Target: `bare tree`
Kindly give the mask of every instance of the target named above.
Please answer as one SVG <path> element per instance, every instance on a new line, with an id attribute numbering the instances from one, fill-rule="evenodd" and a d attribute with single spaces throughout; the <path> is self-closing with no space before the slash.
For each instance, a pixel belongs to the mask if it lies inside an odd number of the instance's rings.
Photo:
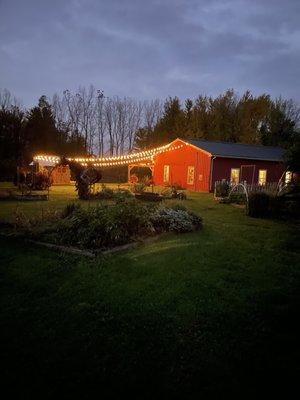
<path id="1" fill-rule="evenodd" d="M 20 109 L 22 108 L 20 100 L 18 99 L 14 96 L 11 93 L 8 89 L 0 89 L 0 109 L 4 111 L 5 110 L 10 110 L 14 108 L 18 108 Z"/>
<path id="2" fill-rule="evenodd" d="M 147 130 L 153 130 L 158 121 L 161 117 L 163 112 L 163 103 L 158 99 L 154 99 L 156 100 L 145 101 L 144 104 L 144 112 L 145 124 L 144 124 Z"/>
<path id="3" fill-rule="evenodd" d="M 162 114 L 162 103 L 158 100 L 146 101 L 142 102 L 128 97 L 121 98 L 117 96 L 111 97 L 105 97 L 102 91 L 91 86 L 87 88 L 81 86 L 75 94 L 66 89 L 60 97 L 57 93 L 53 97 L 52 104 L 53 110 L 58 128 L 74 138 L 83 138 L 86 150 L 90 153 L 98 152 L 99 156 L 103 156 L 107 153 L 111 155 L 118 155 L 133 151 L 135 140 L 135 135 L 139 128 L 145 127 L 151 132 Z"/>
<path id="4" fill-rule="evenodd" d="M 98 155 L 102 157 L 103 157 L 104 153 L 104 142 L 106 126 L 106 123 L 104 111 L 105 99 L 103 93 L 103 91 L 97 90 L 96 110 L 95 114 L 97 131 L 98 135 Z"/>
<path id="5" fill-rule="evenodd" d="M 114 102 L 112 99 L 108 98 L 105 103 L 105 117 L 107 129 L 108 136 L 109 150 L 109 154 L 112 155 L 114 154 L 115 143 L 114 140 L 114 128 L 115 122 L 114 113 L 115 115 L 114 108 Z"/>
<path id="6" fill-rule="evenodd" d="M 143 118 L 144 104 L 140 101 L 136 101 L 132 99 L 128 99 L 128 108 L 127 106 L 128 119 L 127 143 L 128 146 L 127 149 L 130 153 L 133 149 L 134 142 L 135 138 L 135 134 L 136 132 L 142 124 L 143 122 Z"/>

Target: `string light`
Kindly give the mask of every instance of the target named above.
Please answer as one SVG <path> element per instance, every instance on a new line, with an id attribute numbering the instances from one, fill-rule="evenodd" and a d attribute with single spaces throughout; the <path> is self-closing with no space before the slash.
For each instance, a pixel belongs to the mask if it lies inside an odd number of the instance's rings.
<path id="1" fill-rule="evenodd" d="M 168 145 L 161 146 L 150 150 L 146 150 L 139 152 L 133 153 L 126 155 L 117 156 L 109 157 L 74 157 L 76 158 L 68 157 L 65 159 L 68 161 L 74 161 L 79 163 L 83 166 L 93 165 L 95 167 L 105 167 L 127 165 L 132 163 L 136 163 L 149 160 L 153 162 L 155 156 L 161 153 L 176 150 L 183 147 L 183 144 L 174 146 Z M 60 157 L 56 156 L 46 155 L 37 155 L 34 157 L 34 161 L 38 161 L 49 162 L 56 164 L 60 162 Z"/>

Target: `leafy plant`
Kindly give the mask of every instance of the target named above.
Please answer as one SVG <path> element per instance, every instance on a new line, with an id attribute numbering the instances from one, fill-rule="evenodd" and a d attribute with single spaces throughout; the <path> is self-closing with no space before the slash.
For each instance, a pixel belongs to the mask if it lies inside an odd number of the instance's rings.
<path id="1" fill-rule="evenodd" d="M 224 180 L 221 181 L 217 182 L 216 181 L 215 188 L 215 197 L 219 197 L 223 198 L 228 196 L 230 188 L 230 186 L 228 182 Z"/>
<path id="2" fill-rule="evenodd" d="M 247 201 L 245 193 L 231 193 L 228 199 L 229 204 L 230 203 L 241 204 L 246 204 L 246 200 Z"/>
<path id="3" fill-rule="evenodd" d="M 150 234 L 153 230 L 152 226 L 149 222 L 149 213 L 150 209 L 134 201 L 126 203 L 126 202 L 109 206 L 107 205 L 99 205 L 95 207 L 87 209 L 79 208 L 74 211 L 70 216 L 60 221 L 57 227 L 57 231 L 59 240 L 66 244 L 77 245 L 82 247 L 93 248 L 111 247 L 130 242 L 136 235 Z"/>
<path id="4" fill-rule="evenodd" d="M 254 193 L 250 193 L 249 197 L 247 210 L 247 214 L 252 217 L 265 217 L 269 215 L 270 195 L 264 192 L 252 192 Z"/>
<path id="5" fill-rule="evenodd" d="M 228 182 L 224 180 L 221 181 L 216 183 L 215 190 L 215 196 L 217 197 L 221 197 L 223 198 L 228 196 L 230 188 L 230 186 Z"/>
<path id="6" fill-rule="evenodd" d="M 102 184 L 101 187 L 101 191 L 98 192 L 94 195 L 99 199 L 112 199 L 114 196 L 114 190 L 108 187 L 104 184 Z"/>
<path id="7" fill-rule="evenodd" d="M 139 182 L 134 184 L 132 189 L 134 193 L 141 193 L 145 192 L 147 185 L 143 182 Z"/>
<path id="8" fill-rule="evenodd" d="M 114 200 L 118 202 L 120 202 L 124 201 L 129 198 L 132 198 L 132 194 L 129 190 L 125 189 L 121 189 L 119 188 L 115 190 L 106 186 L 107 185 L 102 184 L 102 186 L 101 191 L 98 192 L 94 195 L 92 197 L 97 199 L 106 200 Z"/>
<path id="9" fill-rule="evenodd" d="M 169 198 L 177 199 L 181 200 L 185 200 L 187 198 L 186 193 L 181 190 L 183 190 L 179 185 L 175 184 L 176 185 L 169 185 L 164 188 L 161 193 L 164 197 Z"/>
<path id="10" fill-rule="evenodd" d="M 68 217 L 74 213 L 74 212 L 80 208 L 80 205 L 75 203 L 70 203 L 65 206 L 65 207 L 61 212 L 61 218 L 63 219 Z"/>
<path id="11" fill-rule="evenodd" d="M 32 186 L 33 189 L 38 190 L 45 190 L 49 188 L 52 184 L 53 181 L 51 177 L 49 177 L 47 173 L 41 172 L 39 172 L 35 174 L 34 182 Z"/>

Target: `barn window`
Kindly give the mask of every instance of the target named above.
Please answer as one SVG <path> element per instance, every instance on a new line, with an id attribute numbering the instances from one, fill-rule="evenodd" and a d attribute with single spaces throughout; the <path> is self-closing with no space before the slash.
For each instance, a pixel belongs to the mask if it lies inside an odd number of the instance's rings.
<path id="1" fill-rule="evenodd" d="M 238 168 L 232 168 L 231 171 L 230 178 L 230 182 L 234 184 L 238 184 L 239 183 L 240 169 Z"/>
<path id="2" fill-rule="evenodd" d="M 264 185 L 266 184 L 267 170 L 259 170 L 258 183 L 260 185 Z"/>
<path id="3" fill-rule="evenodd" d="M 164 165 L 164 169 L 163 180 L 165 183 L 169 182 L 169 172 L 170 170 L 169 165 Z"/>
<path id="4" fill-rule="evenodd" d="M 187 184 L 193 185 L 194 183 L 194 170 L 195 170 L 194 166 L 188 166 L 187 177 Z"/>

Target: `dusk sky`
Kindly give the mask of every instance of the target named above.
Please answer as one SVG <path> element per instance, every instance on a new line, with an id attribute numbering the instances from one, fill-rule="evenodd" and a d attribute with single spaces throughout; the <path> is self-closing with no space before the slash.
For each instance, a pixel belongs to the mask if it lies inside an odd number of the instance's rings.
<path id="1" fill-rule="evenodd" d="M 274 96 L 280 95 L 300 101 L 300 0 L 146 0 L 54 0 L 50 1 L 36 0 L 0 0 L 0 88 L 7 88 L 27 106 L 33 105 L 42 94 L 50 96 L 65 89 L 75 90 L 80 86 L 94 85 L 98 89 L 103 89 L 106 96 L 131 96 L 139 99 L 162 98 L 176 95 L 183 99 L 201 94 L 216 95 L 228 88 L 234 88 L 240 93 L 248 89 L 257 94 L 266 92 Z"/>

